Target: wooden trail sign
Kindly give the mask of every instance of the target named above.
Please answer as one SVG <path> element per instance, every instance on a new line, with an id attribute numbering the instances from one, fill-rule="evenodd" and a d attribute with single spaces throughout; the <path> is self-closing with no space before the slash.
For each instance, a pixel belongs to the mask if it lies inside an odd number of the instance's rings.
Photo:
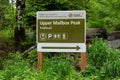
<path id="1" fill-rule="evenodd" d="M 42 52 L 81 52 L 81 69 L 84 70 L 86 66 L 86 53 L 85 55 L 86 49 L 86 12 L 84 10 L 80 10 L 78 11 L 38 11 L 37 14 L 37 23 L 36 27 L 37 27 L 36 31 L 37 35 L 37 43 L 38 59 L 38 68 L 41 69 L 42 67 L 42 61 L 43 57 Z"/>

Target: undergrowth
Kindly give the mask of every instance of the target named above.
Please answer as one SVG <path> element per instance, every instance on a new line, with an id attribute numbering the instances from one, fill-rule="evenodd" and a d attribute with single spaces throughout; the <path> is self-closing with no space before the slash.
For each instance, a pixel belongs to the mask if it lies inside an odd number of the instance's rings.
<path id="1" fill-rule="evenodd" d="M 102 39 L 97 39 L 97 38 L 93 40 L 91 46 L 88 51 L 87 58 L 88 56 L 88 63 L 92 66 L 96 67 L 97 69 L 101 71 L 106 75 L 103 76 L 107 76 L 112 78 L 115 77 L 120 76 L 120 66 L 119 68 L 120 64 L 120 51 L 119 51 L 115 49 L 110 48 Z"/>
<path id="2" fill-rule="evenodd" d="M 24 53 L 23 55 L 23 53 L 16 52 L 18 53 L 9 53 L 8 58 L 3 61 L 2 60 L 3 67 L 1 71 L 0 69 L 0 80 L 116 80 L 120 79 L 120 67 L 119 51 L 110 48 L 106 45 L 102 39 L 94 39 L 90 48 L 87 53 L 87 59 L 88 59 L 87 63 L 86 70 L 81 71 L 79 72 L 73 69 L 73 68 L 69 59 L 70 58 L 66 58 L 65 55 L 62 54 L 58 56 L 54 56 L 49 58 L 50 57 L 45 57 L 44 60 L 43 66 L 42 70 L 38 70 L 36 66 L 37 64 L 37 53 L 36 49 L 28 53 L 28 57 L 25 57 L 28 59 L 23 58 Z M 51 53 L 46 53 L 49 54 L 53 54 Z"/>

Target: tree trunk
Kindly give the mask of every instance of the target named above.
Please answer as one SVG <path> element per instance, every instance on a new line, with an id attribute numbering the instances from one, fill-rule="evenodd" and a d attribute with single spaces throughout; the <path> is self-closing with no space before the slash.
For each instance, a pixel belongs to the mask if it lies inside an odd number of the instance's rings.
<path id="1" fill-rule="evenodd" d="M 23 25 L 23 19 L 25 7 L 25 0 L 17 0 L 16 3 L 16 22 L 17 24 L 14 30 L 15 46 L 15 50 L 18 51 L 22 51 L 22 47 L 20 43 L 20 42 L 25 40 L 25 31 Z"/>

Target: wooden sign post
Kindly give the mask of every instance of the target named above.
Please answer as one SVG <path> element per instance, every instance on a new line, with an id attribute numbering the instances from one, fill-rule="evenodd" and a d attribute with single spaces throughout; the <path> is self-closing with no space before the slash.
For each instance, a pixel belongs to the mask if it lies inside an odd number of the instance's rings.
<path id="1" fill-rule="evenodd" d="M 38 52 L 38 61 L 37 65 L 38 69 L 42 69 L 43 61 L 43 53 L 42 52 Z"/>
<path id="2" fill-rule="evenodd" d="M 81 54 L 81 70 L 85 70 L 86 66 L 86 54 L 87 53 L 83 52 L 79 54 Z"/>
<path id="3" fill-rule="evenodd" d="M 86 12 L 83 10 L 79 10 L 77 11 L 38 11 L 37 14 L 37 26 L 36 30 L 37 36 L 37 43 L 38 59 L 38 68 L 41 69 L 43 61 L 42 62 L 43 57 L 42 52 L 78 52 L 78 53 L 82 52 L 81 55 L 81 69 L 84 70 L 86 65 L 86 53 L 85 55 L 86 49 L 86 26 Z"/>

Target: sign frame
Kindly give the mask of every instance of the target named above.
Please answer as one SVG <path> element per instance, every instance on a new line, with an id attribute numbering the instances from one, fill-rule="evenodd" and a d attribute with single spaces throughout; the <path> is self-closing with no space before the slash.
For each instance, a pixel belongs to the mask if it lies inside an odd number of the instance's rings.
<path id="1" fill-rule="evenodd" d="M 76 10 L 74 11 L 38 11 L 37 13 L 37 17 L 36 21 L 37 20 L 36 30 L 37 36 L 36 34 L 37 46 L 37 51 L 46 52 L 86 52 L 86 11 L 84 10 Z M 83 30 L 84 34 L 83 32 L 84 36 L 83 35 L 84 39 L 84 42 L 66 42 L 68 43 L 64 42 L 66 43 L 62 42 L 54 42 L 54 39 L 53 42 L 49 42 L 49 40 L 47 43 L 47 40 L 42 42 L 43 41 L 39 42 L 39 40 L 38 35 L 40 31 L 38 30 L 39 26 L 38 27 L 39 23 L 38 25 L 38 20 L 42 19 L 40 20 L 54 19 L 52 20 L 59 19 L 63 19 L 67 20 L 67 19 L 69 20 L 74 19 L 78 20 L 76 19 L 84 19 L 84 26 L 81 27 L 84 27 L 84 32 Z M 57 14 L 56 17 L 56 18 L 49 16 L 50 15 L 54 16 L 52 15 L 54 15 Z M 75 50 L 74 48 L 76 48 L 74 47 L 79 48 Z M 69 15 L 68 14 L 70 15 L 66 17 L 63 16 Z M 45 16 L 48 15 L 49 17 L 49 18 Z M 81 15 L 82 16 L 79 16 L 78 13 Z M 62 17 L 57 17 L 57 16 L 61 16 Z M 76 17 L 77 15 L 80 17 Z M 68 17 L 70 16 L 74 16 L 72 17 Z M 76 25 L 80 27 L 82 26 Z M 43 37 L 44 39 L 44 35 L 42 35 Z M 72 38 L 68 38 L 71 39 L 72 41 Z M 48 49 L 49 46 L 50 49 Z M 77 14 L 76 16 L 74 15 Z M 46 24 L 42 25 L 43 26 Z M 50 26 L 52 26 L 51 24 Z M 60 33 L 59 31 L 58 33 Z M 49 33 L 48 35 L 50 35 Z M 62 44 L 63 46 L 61 46 Z M 47 48 L 45 48 L 46 46 Z M 61 48 L 63 47 L 63 49 Z M 76 47 L 77 46 L 79 47 Z"/>

